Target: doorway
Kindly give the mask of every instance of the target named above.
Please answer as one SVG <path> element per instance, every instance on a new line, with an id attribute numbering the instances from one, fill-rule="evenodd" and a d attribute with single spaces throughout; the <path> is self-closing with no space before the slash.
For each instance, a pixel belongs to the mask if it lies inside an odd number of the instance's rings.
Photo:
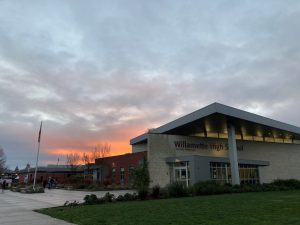
<path id="1" fill-rule="evenodd" d="M 190 178 L 190 173 L 189 169 L 188 162 L 175 162 L 177 163 L 172 163 L 171 168 L 171 173 L 172 171 L 171 177 L 171 181 L 173 182 L 177 182 L 181 183 L 187 187 L 189 186 Z"/>

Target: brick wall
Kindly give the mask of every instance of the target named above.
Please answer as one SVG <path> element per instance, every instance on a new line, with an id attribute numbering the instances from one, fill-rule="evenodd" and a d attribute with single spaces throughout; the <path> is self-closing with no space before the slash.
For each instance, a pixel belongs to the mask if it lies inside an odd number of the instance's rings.
<path id="1" fill-rule="evenodd" d="M 100 158 L 95 160 L 95 164 L 103 168 L 102 176 L 103 178 L 101 182 L 104 182 L 108 184 L 126 185 L 130 185 L 131 182 L 130 177 L 130 168 L 137 168 L 143 161 L 147 157 L 146 152 L 138 152 L 136 153 L 126 154 L 122 155 Z M 124 170 L 124 179 L 122 182 L 121 177 L 121 168 L 125 169 Z M 113 178 L 113 168 L 115 171 L 115 175 Z"/>

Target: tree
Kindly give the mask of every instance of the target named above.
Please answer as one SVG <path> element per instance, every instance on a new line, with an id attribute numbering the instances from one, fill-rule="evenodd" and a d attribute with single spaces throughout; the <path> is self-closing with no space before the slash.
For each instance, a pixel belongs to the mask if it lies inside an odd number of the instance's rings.
<path id="1" fill-rule="evenodd" d="M 85 152 L 84 152 L 81 159 L 82 159 L 82 163 L 83 161 L 85 165 L 88 165 L 92 163 L 92 160 L 90 154 L 89 154 Z"/>
<path id="2" fill-rule="evenodd" d="M 134 174 L 134 185 L 137 190 L 138 190 L 138 194 L 141 199 L 145 199 L 147 196 L 149 188 L 150 180 L 150 178 L 148 168 L 148 164 L 146 160 L 147 159 L 144 159 L 142 165 L 135 169 Z"/>
<path id="3" fill-rule="evenodd" d="M 90 170 L 92 162 L 91 155 L 92 154 L 89 154 L 85 152 L 84 152 L 81 159 L 85 166 L 84 179 L 86 179 L 86 173 L 89 174 L 90 174 L 90 171 L 92 170 Z"/>
<path id="4" fill-rule="evenodd" d="M 6 157 L 3 149 L 0 145 L 0 174 L 4 173 L 6 170 Z"/>
<path id="5" fill-rule="evenodd" d="M 105 144 L 101 143 L 96 145 L 93 152 L 92 151 L 91 160 L 92 162 L 96 162 L 94 161 L 98 158 L 104 158 L 110 156 L 111 146 L 110 144 L 104 143 Z"/>
<path id="6" fill-rule="evenodd" d="M 17 165 L 14 171 L 15 173 L 19 173 L 19 167 Z"/>
<path id="7" fill-rule="evenodd" d="M 67 161 L 66 159 L 66 163 L 69 167 L 70 166 L 72 172 L 75 173 L 80 164 L 81 160 L 81 158 L 79 154 L 77 153 L 70 153 L 66 155 Z"/>
<path id="8" fill-rule="evenodd" d="M 100 143 L 96 145 L 93 151 L 88 153 L 84 152 L 82 155 L 82 162 L 84 162 L 85 168 L 85 173 L 90 174 L 94 173 L 93 172 L 91 169 L 92 164 L 94 164 L 96 159 L 103 158 L 104 158 L 110 155 L 110 151 L 111 145 L 106 143 L 102 144 L 103 143 Z M 86 175 L 85 178 L 87 178 Z M 98 164 L 99 166 L 99 161 Z"/>

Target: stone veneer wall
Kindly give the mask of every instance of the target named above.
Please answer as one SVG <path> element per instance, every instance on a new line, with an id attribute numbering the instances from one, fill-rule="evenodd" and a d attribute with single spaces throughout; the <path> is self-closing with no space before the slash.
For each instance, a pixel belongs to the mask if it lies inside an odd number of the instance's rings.
<path id="1" fill-rule="evenodd" d="M 294 144 L 273 143 L 246 141 L 237 141 L 237 145 L 243 147 L 243 151 L 238 151 L 238 158 L 248 160 L 261 160 L 270 162 L 270 166 L 260 167 L 260 181 L 263 183 L 271 182 L 275 179 L 287 179 L 292 178 L 300 180 L 300 145 Z M 148 153 L 149 170 L 151 182 L 151 186 L 158 184 L 161 186 L 167 185 L 170 181 L 169 167 L 165 161 L 165 158 L 188 155 L 196 155 L 218 157 L 228 157 L 228 150 L 222 149 L 217 150 L 205 149 L 186 150 L 184 149 L 177 150 L 174 145 L 174 141 L 187 141 L 190 143 L 195 143 L 204 142 L 209 145 L 212 144 L 217 144 L 221 143 L 224 147 L 227 143 L 227 139 L 222 139 L 204 138 L 157 134 L 148 134 L 148 144 L 147 149 Z"/>

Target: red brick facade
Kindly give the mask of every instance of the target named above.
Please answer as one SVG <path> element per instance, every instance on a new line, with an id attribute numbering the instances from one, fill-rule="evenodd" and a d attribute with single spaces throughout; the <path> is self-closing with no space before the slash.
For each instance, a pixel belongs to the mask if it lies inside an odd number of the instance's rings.
<path id="1" fill-rule="evenodd" d="M 101 174 L 98 173 L 97 180 L 102 183 L 106 184 L 127 185 L 131 185 L 133 181 L 132 176 L 132 171 L 136 168 L 141 164 L 143 163 L 143 160 L 146 160 L 147 154 L 147 152 L 140 152 L 136 153 L 133 153 L 121 155 L 102 158 L 96 159 L 95 162 L 95 166 L 98 166 L 100 168 Z"/>
<path id="2" fill-rule="evenodd" d="M 71 171 L 70 169 L 60 168 L 54 168 L 40 167 L 42 168 L 38 168 L 37 175 L 36 179 L 37 183 L 43 183 L 44 181 L 48 181 L 48 178 L 51 177 L 58 183 L 62 184 L 67 182 L 70 176 L 75 174 L 79 175 L 83 175 L 83 169 L 79 169 L 76 171 Z M 29 174 L 29 178 L 28 183 L 33 183 L 34 176 L 35 170 L 36 169 L 32 168 L 29 171 L 25 170 L 21 170 L 19 173 L 19 182 L 22 183 L 26 182 L 26 178 Z"/>

